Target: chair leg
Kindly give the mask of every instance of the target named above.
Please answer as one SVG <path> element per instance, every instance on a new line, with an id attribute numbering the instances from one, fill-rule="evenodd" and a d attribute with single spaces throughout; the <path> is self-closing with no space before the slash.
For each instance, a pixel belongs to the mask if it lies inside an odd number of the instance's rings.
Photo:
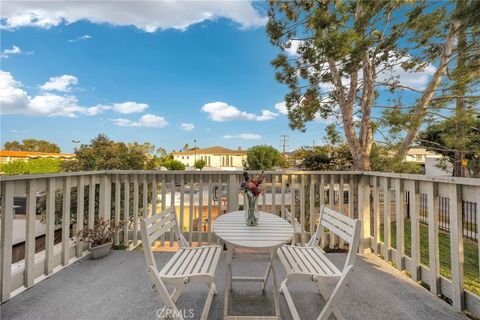
<path id="1" fill-rule="evenodd" d="M 174 318 L 180 320 L 184 320 L 181 313 L 176 306 L 174 300 L 171 298 L 176 295 L 176 291 L 179 296 L 181 290 L 176 290 L 180 286 L 185 286 L 185 282 L 180 285 L 177 285 L 177 287 L 172 295 L 170 295 L 166 287 L 163 282 L 158 275 L 154 267 L 150 265 L 147 268 L 147 273 L 151 279 L 154 284 L 155 289 L 159 294 L 161 298 L 165 304 L 165 307 L 161 310 L 159 318 L 164 319 L 167 314 L 167 310 L 172 310 L 172 314 Z"/>
<path id="2" fill-rule="evenodd" d="M 291 313 L 293 319 L 295 320 L 299 320 L 301 319 L 296 308 L 294 303 L 287 286 L 287 280 L 283 281 L 281 285 L 281 289 L 280 289 L 283 293 L 287 302 L 287 304 Z"/>
<path id="3" fill-rule="evenodd" d="M 275 315 L 280 318 L 280 308 L 278 298 L 277 278 L 276 277 L 275 260 L 277 249 L 275 248 L 271 250 L 270 255 L 270 268 L 272 275 L 272 288 L 275 307 Z"/>
<path id="4" fill-rule="evenodd" d="M 338 298 L 344 288 L 346 283 L 351 275 L 351 271 L 354 267 L 351 265 L 347 267 L 347 268 L 337 283 L 334 289 L 327 299 L 326 296 L 327 301 L 324 308 L 317 319 L 318 320 L 327 320 L 330 315 L 333 311 L 338 320 L 343 320 L 344 318 L 338 309 L 334 304 Z"/>
<path id="5" fill-rule="evenodd" d="M 321 282 L 317 281 L 315 281 L 315 282 L 320 293 L 325 299 L 326 300 L 328 300 L 330 296 L 327 289 L 323 285 Z M 338 320 L 340 320 L 344 319 L 344 318 L 337 306 L 333 305 L 332 306 L 332 311 Z"/>
<path id="6" fill-rule="evenodd" d="M 206 283 L 207 287 L 210 289 L 212 285 L 214 286 L 214 290 L 213 294 L 216 295 L 217 294 L 216 285 L 215 287 L 214 283 L 208 284 L 210 283 Z"/>
<path id="7" fill-rule="evenodd" d="M 267 268 L 266 274 L 265 274 L 262 286 L 262 290 L 264 293 L 266 285 L 266 284 L 268 280 L 269 274 L 270 276 L 271 266 L 271 262 L 270 262 Z"/>
<path id="8" fill-rule="evenodd" d="M 229 294 L 231 289 L 232 277 L 232 255 L 233 247 L 227 246 L 226 270 L 225 275 L 224 299 L 224 317 L 225 319 L 228 315 L 229 298 Z"/>
<path id="9" fill-rule="evenodd" d="M 172 301 L 175 302 L 176 302 L 179 297 L 183 291 L 186 285 L 186 283 L 184 282 L 177 284 L 171 296 Z"/>
<path id="10" fill-rule="evenodd" d="M 213 295 L 216 294 L 216 288 L 215 283 L 211 283 L 207 298 L 204 306 L 200 320 L 207 320 L 209 312 L 213 298 Z"/>

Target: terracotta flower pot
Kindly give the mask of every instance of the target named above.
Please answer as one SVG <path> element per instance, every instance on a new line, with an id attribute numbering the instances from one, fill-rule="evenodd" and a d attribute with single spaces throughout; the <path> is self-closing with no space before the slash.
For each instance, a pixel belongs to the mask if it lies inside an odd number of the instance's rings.
<path id="1" fill-rule="evenodd" d="M 94 259 L 99 259 L 104 257 L 110 253 L 111 251 L 112 246 L 113 242 L 109 242 L 102 245 L 92 247 L 90 243 L 89 248 L 89 249 L 91 252 L 91 258 Z"/>

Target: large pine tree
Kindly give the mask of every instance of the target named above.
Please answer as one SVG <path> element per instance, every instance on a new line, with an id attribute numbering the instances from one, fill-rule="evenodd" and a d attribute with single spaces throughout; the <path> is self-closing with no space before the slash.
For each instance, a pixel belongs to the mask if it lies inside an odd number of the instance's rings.
<path id="1" fill-rule="evenodd" d="M 397 144 L 397 158 L 402 158 L 414 141 L 431 111 L 435 112 L 434 100 L 441 95 L 438 91 L 449 66 L 452 62 L 452 55 L 459 29 L 464 24 L 473 23 L 475 13 L 465 11 L 460 14 L 454 4 L 446 2 L 411 1 L 285 1 L 274 0 L 270 2 L 268 32 L 272 43 L 284 50 L 291 50 L 297 47 L 294 58 L 283 52 L 271 63 L 277 68 L 276 79 L 287 85 L 290 91 L 285 98 L 291 129 L 306 130 L 305 123 L 319 117 L 328 118 L 337 116 L 341 121 L 348 146 L 352 154 L 355 170 L 370 170 L 370 157 L 375 131 L 382 132 L 389 129 L 388 142 Z M 397 73 L 421 71 L 427 68 L 435 70 L 424 87 L 414 87 L 403 84 Z M 385 110 L 381 119 L 373 119 L 372 110 L 377 107 Z M 466 6 L 476 6 L 475 2 Z"/>

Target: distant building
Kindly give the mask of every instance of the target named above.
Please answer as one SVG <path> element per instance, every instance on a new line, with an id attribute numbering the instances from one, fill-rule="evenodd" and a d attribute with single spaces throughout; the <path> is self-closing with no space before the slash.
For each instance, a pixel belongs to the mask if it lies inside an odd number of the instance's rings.
<path id="1" fill-rule="evenodd" d="M 413 163 L 425 165 L 427 157 L 428 158 L 435 159 L 439 159 L 442 157 L 441 155 L 428 150 L 424 148 L 410 148 L 407 152 L 405 159 L 406 162 L 413 162 Z"/>
<path id="2" fill-rule="evenodd" d="M 447 168 L 443 169 L 439 166 L 442 155 L 436 153 L 428 150 L 424 148 L 414 148 L 409 149 L 405 157 L 406 162 L 414 163 L 420 165 L 424 168 L 424 174 L 431 176 L 451 176 L 452 172 L 451 164 L 450 166 L 447 162 Z"/>
<path id="3" fill-rule="evenodd" d="M 23 160 L 27 161 L 31 159 L 45 158 L 58 159 L 71 159 L 75 158 L 75 154 L 54 153 L 38 152 L 22 151 L 18 151 L 0 150 L 0 163 L 5 163 L 17 160 Z"/>
<path id="4" fill-rule="evenodd" d="M 188 167 L 193 167 L 196 160 L 204 160 L 206 164 L 205 168 L 219 168 L 227 170 L 230 169 L 243 168 L 243 161 L 246 160 L 246 150 L 233 150 L 218 146 L 208 148 L 198 149 L 172 153 L 174 160 L 177 160 L 183 163 Z"/>

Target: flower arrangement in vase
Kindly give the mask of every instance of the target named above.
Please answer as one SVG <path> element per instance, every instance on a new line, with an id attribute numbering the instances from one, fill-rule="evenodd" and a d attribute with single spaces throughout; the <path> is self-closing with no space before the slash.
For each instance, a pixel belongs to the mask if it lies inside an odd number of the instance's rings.
<path id="1" fill-rule="evenodd" d="M 257 201 L 259 196 L 265 192 L 265 184 L 263 183 L 265 176 L 264 172 L 262 171 L 261 175 L 257 175 L 252 178 L 250 178 L 247 172 L 243 172 L 244 179 L 240 187 L 245 196 L 244 206 L 245 210 L 245 218 L 247 226 L 254 226 L 258 224 L 259 214 L 257 207 Z"/>

